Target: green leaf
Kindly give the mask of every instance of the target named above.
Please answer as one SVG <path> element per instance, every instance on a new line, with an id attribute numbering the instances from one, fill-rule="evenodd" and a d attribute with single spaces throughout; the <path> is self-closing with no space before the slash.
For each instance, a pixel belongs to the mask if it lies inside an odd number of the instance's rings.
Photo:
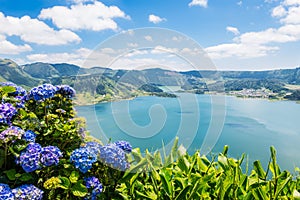
<path id="1" fill-rule="evenodd" d="M 225 172 L 226 171 L 229 169 L 228 160 L 227 162 L 227 157 L 221 154 L 218 156 L 218 162 Z"/>
<path id="2" fill-rule="evenodd" d="M 255 170 L 257 174 L 260 179 L 265 180 L 266 178 L 266 173 L 263 168 L 260 162 L 261 161 L 256 160 L 258 161 L 256 161 L 252 164 L 254 165 L 254 170 Z"/>
<path id="3" fill-rule="evenodd" d="M 72 171 L 70 176 L 69 177 L 69 181 L 70 179 L 71 183 L 76 183 L 79 177 L 79 172 L 77 171 Z"/>
<path id="4" fill-rule="evenodd" d="M 3 88 L 2 86 L 2 91 L 7 94 L 12 93 L 14 93 L 16 90 L 16 88 L 12 86 L 4 86 Z"/>
<path id="5" fill-rule="evenodd" d="M 223 149 L 222 155 L 223 154 L 225 156 L 227 156 L 228 151 L 229 147 L 228 145 L 225 145 Z"/>
<path id="6" fill-rule="evenodd" d="M 180 200 L 187 199 L 187 195 L 189 191 L 192 186 L 191 185 L 187 185 L 184 189 L 180 191 L 180 192 L 175 198 L 175 200 Z"/>
<path id="7" fill-rule="evenodd" d="M 70 186 L 71 185 L 69 179 L 66 177 L 60 177 L 58 178 L 62 181 L 61 182 L 59 185 L 60 188 L 64 189 L 68 189 Z"/>
<path id="8" fill-rule="evenodd" d="M 4 171 L 4 172 L 8 178 L 8 179 L 12 181 L 16 179 L 16 170 L 14 169 L 9 169 L 11 170 Z"/>
<path id="9" fill-rule="evenodd" d="M 71 189 L 73 195 L 79 197 L 84 197 L 88 194 L 88 190 L 82 183 L 78 183 L 74 185 Z"/>
<path id="10" fill-rule="evenodd" d="M 28 173 L 23 173 L 20 178 L 21 181 L 25 182 L 30 180 L 33 179 L 32 175 Z"/>

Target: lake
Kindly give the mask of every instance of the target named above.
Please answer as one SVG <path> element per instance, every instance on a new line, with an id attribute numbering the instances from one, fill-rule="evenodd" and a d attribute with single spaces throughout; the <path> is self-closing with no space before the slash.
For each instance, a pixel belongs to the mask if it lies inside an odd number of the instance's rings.
<path id="1" fill-rule="evenodd" d="M 126 100 L 115 102 L 110 102 L 87 106 L 76 106 L 77 114 L 86 118 L 88 129 L 94 137 L 101 139 L 104 143 L 111 139 L 112 141 L 121 140 L 126 140 L 130 142 L 133 147 L 140 147 L 142 150 L 149 149 L 150 151 L 161 150 L 164 145 L 168 150 L 172 144 L 175 137 L 179 137 L 179 143 L 184 145 L 190 154 L 200 149 L 203 154 L 212 155 L 223 150 L 224 145 L 229 145 L 229 155 L 238 158 L 243 153 L 247 153 L 249 164 L 258 159 L 262 161 L 265 169 L 270 157 L 269 147 L 272 145 L 276 148 L 277 152 L 278 161 L 282 169 L 286 169 L 294 171 L 294 167 L 300 166 L 300 105 L 291 101 L 270 101 L 262 99 L 244 99 L 231 96 L 213 95 L 200 95 L 181 93 L 178 98 L 162 98 L 153 96 L 139 97 L 132 100 Z"/>

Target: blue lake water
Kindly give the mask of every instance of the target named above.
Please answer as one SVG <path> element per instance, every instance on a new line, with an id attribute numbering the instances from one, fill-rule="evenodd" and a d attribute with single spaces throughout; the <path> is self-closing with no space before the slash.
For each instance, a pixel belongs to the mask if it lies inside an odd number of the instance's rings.
<path id="1" fill-rule="evenodd" d="M 291 101 L 271 101 L 260 99 L 243 99 L 230 96 L 197 95 L 191 94 L 179 94 L 179 98 L 141 97 L 131 100 L 127 100 L 115 102 L 103 103 L 91 106 L 80 106 L 76 107 L 79 116 L 84 116 L 87 120 L 87 126 L 92 135 L 100 139 L 105 143 L 110 139 L 113 141 L 118 140 L 126 140 L 130 142 L 133 147 L 140 147 L 142 151 L 147 148 L 151 151 L 161 150 L 163 145 L 167 148 L 171 146 L 175 137 L 178 136 L 180 144 L 183 144 L 191 154 L 200 149 L 203 154 L 213 154 L 222 151 L 224 145 L 229 145 L 229 156 L 238 157 L 243 153 L 248 154 L 249 164 L 258 159 L 262 161 L 265 168 L 270 157 L 269 147 L 273 145 L 277 151 L 278 162 L 283 169 L 293 170 L 295 166 L 300 166 L 300 105 Z"/>

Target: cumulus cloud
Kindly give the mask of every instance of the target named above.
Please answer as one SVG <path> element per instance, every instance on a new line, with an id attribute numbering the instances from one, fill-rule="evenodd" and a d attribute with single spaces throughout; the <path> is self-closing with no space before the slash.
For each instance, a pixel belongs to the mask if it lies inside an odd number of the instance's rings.
<path id="1" fill-rule="evenodd" d="M 280 5 L 276 7 L 272 10 L 272 16 L 275 17 L 282 17 L 286 15 L 287 13 L 287 12 L 283 6 L 281 5 Z"/>
<path id="2" fill-rule="evenodd" d="M 68 30 L 64 29 L 59 30 L 55 30 L 43 22 L 37 19 L 33 19 L 28 16 L 24 16 L 20 18 L 16 17 L 9 16 L 5 16 L 1 11 L 0 13 L 0 34 L 8 36 L 19 36 L 22 41 L 33 43 L 47 45 L 61 45 L 66 44 L 72 42 L 79 42 L 81 41 L 80 37 L 76 34 Z"/>
<path id="3" fill-rule="evenodd" d="M 113 19 L 118 18 L 131 19 L 125 13 L 116 6 L 107 6 L 102 3 L 98 1 L 96 1 L 91 4 L 79 4 L 73 5 L 69 8 L 70 7 L 59 6 L 55 6 L 51 8 L 43 9 L 38 17 L 43 20 L 50 19 L 53 23 L 55 25 L 59 28 L 74 30 L 85 30 L 100 31 L 108 29 L 116 30 L 118 28 L 118 24 Z"/>
<path id="4" fill-rule="evenodd" d="M 193 6 L 200 6 L 206 8 L 208 4 L 208 0 L 191 0 L 193 1 L 188 4 L 190 7 Z"/>
<path id="5" fill-rule="evenodd" d="M 157 24 L 163 21 L 167 21 L 166 20 L 165 18 L 162 18 L 153 14 L 150 14 L 148 18 L 149 22 L 151 22 L 155 24 Z"/>
<path id="6" fill-rule="evenodd" d="M 6 55 L 10 55 L 19 54 L 19 53 L 31 51 L 32 49 L 28 44 L 20 45 L 16 45 L 6 40 L 5 36 L 1 35 L 0 36 L 0 54 Z"/>
<path id="7" fill-rule="evenodd" d="M 210 47 L 205 49 L 212 58 L 216 58 L 237 57 L 245 58 L 262 57 L 279 50 L 279 48 L 277 44 L 300 41 L 300 0 L 284 0 L 276 7 L 272 11 L 271 15 L 274 17 L 279 19 L 282 24 L 279 28 L 269 28 L 265 30 L 254 32 L 247 32 L 240 35 L 234 38 L 234 43 L 222 44 Z"/>
<path id="8" fill-rule="evenodd" d="M 235 35 L 239 35 L 240 33 L 238 29 L 238 28 L 230 26 L 227 26 L 226 29 L 228 32 L 231 32 Z"/>
<path id="9" fill-rule="evenodd" d="M 59 63 L 68 63 L 77 65 L 81 66 L 84 64 L 85 60 L 89 55 L 92 51 L 92 50 L 85 48 L 81 48 L 71 53 L 58 53 L 38 54 L 31 54 L 26 56 L 26 57 L 30 62 L 34 62 Z"/>

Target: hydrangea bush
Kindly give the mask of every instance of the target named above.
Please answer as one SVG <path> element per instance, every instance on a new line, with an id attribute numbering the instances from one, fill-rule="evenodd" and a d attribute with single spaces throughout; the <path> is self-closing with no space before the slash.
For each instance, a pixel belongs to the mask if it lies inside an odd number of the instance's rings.
<path id="1" fill-rule="evenodd" d="M 87 137 L 88 133 L 85 128 L 85 123 L 84 119 L 76 117 L 76 113 L 73 106 L 73 99 L 76 94 L 75 90 L 71 87 L 67 85 L 60 85 L 56 86 L 49 84 L 45 84 L 32 88 L 28 92 L 22 87 L 10 82 L 0 83 L 0 193 L 0 200 L 5 199 L 25 200 L 26 199 L 34 200 L 47 199 L 110 199 L 115 198 L 118 182 L 130 165 L 126 154 L 131 152 L 132 148 L 128 142 L 120 141 L 102 146 L 101 141 Z"/>

